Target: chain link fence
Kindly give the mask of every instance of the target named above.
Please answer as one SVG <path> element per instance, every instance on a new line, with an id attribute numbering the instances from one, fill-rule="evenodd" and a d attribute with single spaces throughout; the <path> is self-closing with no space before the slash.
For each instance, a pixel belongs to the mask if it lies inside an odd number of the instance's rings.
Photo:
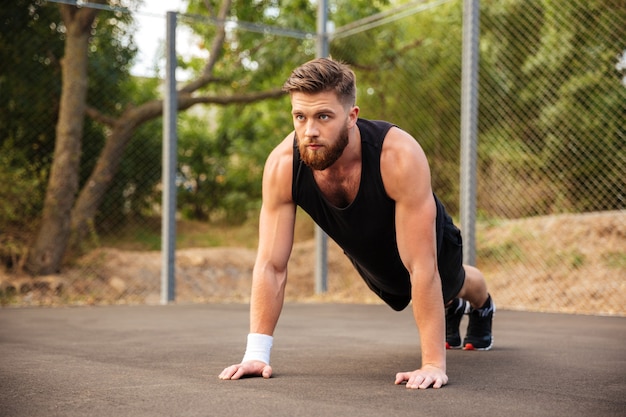
<path id="1" fill-rule="evenodd" d="M 626 1 L 481 1 L 480 38 L 477 228 L 477 265 L 487 276 L 489 287 L 500 308 L 626 315 L 626 56 Z M 459 211 L 461 66 L 463 1 L 408 2 L 389 11 L 348 22 L 334 21 L 329 54 L 351 65 L 357 75 L 359 104 L 363 118 L 390 120 L 413 135 L 425 150 L 432 170 L 433 189 L 456 219 Z M 135 131 L 119 160 L 120 168 L 92 224 L 84 255 L 72 259 L 59 274 L 38 279 L 22 278 L 3 284 L 3 297 L 16 294 L 39 305 L 57 299 L 67 303 L 158 302 L 160 291 L 160 224 L 161 122 L 157 116 Z M 180 217 L 200 220 L 180 224 L 179 236 L 202 227 L 202 222 L 241 221 L 258 211 L 263 157 L 291 130 L 288 98 L 284 97 L 258 104 L 194 107 L 179 114 L 179 163 L 178 196 Z M 223 74 L 237 94 L 265 77 L 268 88 L 280 86 L 294 67 L 316 56 L 315 39 L 304 31 L 240 24 L 229 27 L 228 35 L 254 46 L 244 51 L 226 50 L 225 55 L 238 53 L 239 68 L 216 67 L 216 78 Z M 247 301 L 255 249 L 212 248 L 210 239 L 185 245 L 197 248 L 177 250 L 177 302 Z M 129 102 L 138 107 L 155 99 L 163 73 L 157 73 L 133 85 L 122 79 L 114 81 L 118 89 L 100 89 L 88 99 L 94 109 L 86 127 L 83 153 L 82 184 L 87 183 L 112 128 L 99 128 L 110 114 L 121 120 Z M 293 250 L 287 299 L 376 302 L 331 242 L 330 246 L 328 295 L 314 295 L 312 242 L 303 239 Z M 53 140 L 49 123 L 29 138 L 48 156 L 36 158 L 40 165 L 24 168 L 38 172 L 48 166 Z M 35 50 L 23 52 L 23 57 L 38 63 L 25 68 L 28 79 L 49 73 L 55 62 L 48 62 L 34 40 Z M 214 20 L 179 14 L 179 33 L 217 27 Z M 179 82 L 207 62 L 205 52 L 181 59 Z M 110 82 L 111 63 L 99 63 L 92 68 L 95 83 Z M 57 95 L 61 80 L 55 79 L 39 94 Z M 190 46 L 186 37 L 175 46 L 183 56 Z M 11 246 L 11 233 L 3 234 L 3 252 Z M 191 37 L 198 50 L 205 51 L 210 47 Z M 120 19 L 119 13 L 109 12 L 108 19 Z M 226 127 L 222 120 L 237 120 Z M 237 79 L 225 75 L 239 71 Z M 233 155 L 233 148 L 247 150 Z"/>
<path id="2" fill-rule="evenodd" d="M 504 308 L 591 313 L 624 313 L 626 274 L 626 75 L 626 2 L 538 1 L 481 1 L 479 91 L 477 265 L 483 270 L 495 299 Z M 340 37 L 331 43 L 331 54 L 354 65 L 360 85 L 358 100 L 364 117 L 390 120 L 414 135 L 428 156 L 433 174 L 433 188 L 453 214 L 459 211 L 459 156 L 462 1 L 436 3 L 436 7 L 423 7 L 419 12 L 369 30 Z M 377 44 L 377 50 L 364 55 L 362 45 Z"/>
<path id="3" fill-rule="evenodd" d="M 483 218 L 478 251 L 490 263 L 484 267 L 501 302 L 512 308 L 530 308 L 552 311 L 622 313 L 626 283 L 626 200 L 626 84 L 624 69 L 626 49 L 626 1 L 582 1 L 488 2 L 482 19 L 481 54 L 479 165 L 478 179 L 479 195 L 478 206 Z M 511 285 L 520 290 L 509 292 Z"/>

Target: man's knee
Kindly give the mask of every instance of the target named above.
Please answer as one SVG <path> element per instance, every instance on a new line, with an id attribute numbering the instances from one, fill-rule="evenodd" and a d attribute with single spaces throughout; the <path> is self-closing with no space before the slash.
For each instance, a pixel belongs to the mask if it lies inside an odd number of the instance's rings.
<path id="1" fill-rule="evenodd" d="M 466 275 L 464 283 L 457 297 L 467 299 L 474 306 L 480 306 L 487 300 L 488 296 L 486 281 L 481 271 L 475 267 L 470 265 L 463 265 Z"/>

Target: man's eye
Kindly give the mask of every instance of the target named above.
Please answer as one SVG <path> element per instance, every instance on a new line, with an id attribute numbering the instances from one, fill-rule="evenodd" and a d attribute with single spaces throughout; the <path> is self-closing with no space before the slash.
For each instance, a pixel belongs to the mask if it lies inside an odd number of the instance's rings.
<path id="1" fill-rule="evenodd" d="M 329 118 L 329 116 L 325 114 L 323 114 L 318 117 L 322 120 L 328 120 Z"/>

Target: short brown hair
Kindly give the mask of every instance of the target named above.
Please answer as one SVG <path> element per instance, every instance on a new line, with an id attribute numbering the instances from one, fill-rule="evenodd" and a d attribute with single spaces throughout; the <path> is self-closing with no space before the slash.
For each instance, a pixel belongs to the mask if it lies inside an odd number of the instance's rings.
<path id="1" fill-rule="evenodd" d="M 356 78 L 354 73 L 346 64 L 327 58 L 318 58 L 304 64 L 294 70 L 283 86 L 283 91 L 290 93 L 297 92 L 301 92 L 311 94 L 329 91 L 334 91 L 341 102 L 345 105 L 354 106 L 356 102 Z"/>

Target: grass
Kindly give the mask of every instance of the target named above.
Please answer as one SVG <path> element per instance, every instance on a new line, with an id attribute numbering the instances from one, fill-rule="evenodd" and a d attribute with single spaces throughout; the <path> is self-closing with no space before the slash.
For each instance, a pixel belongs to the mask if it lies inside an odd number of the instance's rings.
<path id="1" fill-rule="evenodd" d="M 522 250 L 517 243 L 510 241 L 505 241 L 494 245 L 488 246 L 481 245 L 477 250 L 477 258 L 485 260 L 495 260 L 499 261 L 506 260 L 510 262 L 519 262 L 523 261 L 524 255 Z"/>
<path id="2" fill-rule="evenodd" d="M 602 259 L 606 265 L 612 268 L 619 269 L 626 269 L 626 253 L 618 252 L 608 252 L 602 255 Z"/>
<path id="3" fill-rule="evenodd" d="M 224 223 L 215 223 L 186 220 L 177 220 L 176 231 L 176 249 L 207 247 L 241 247 L 253 249 L 258 245 L 258 215 L 254 214 L 244 223 L 237 225 L 232 225 Z M 133 250 L 137 251 L 150 250 L 161 250 L 161 222 L 159 218 L 143 220 L 127 226 L 119 230 L 100 236 L 101 246 L 113 247 L 123 250 Z M 298 212 L 296 219 L 295 238 L 296 242 L 314 238 L 314 225 L 311 219 L 304 213 Z"/>

